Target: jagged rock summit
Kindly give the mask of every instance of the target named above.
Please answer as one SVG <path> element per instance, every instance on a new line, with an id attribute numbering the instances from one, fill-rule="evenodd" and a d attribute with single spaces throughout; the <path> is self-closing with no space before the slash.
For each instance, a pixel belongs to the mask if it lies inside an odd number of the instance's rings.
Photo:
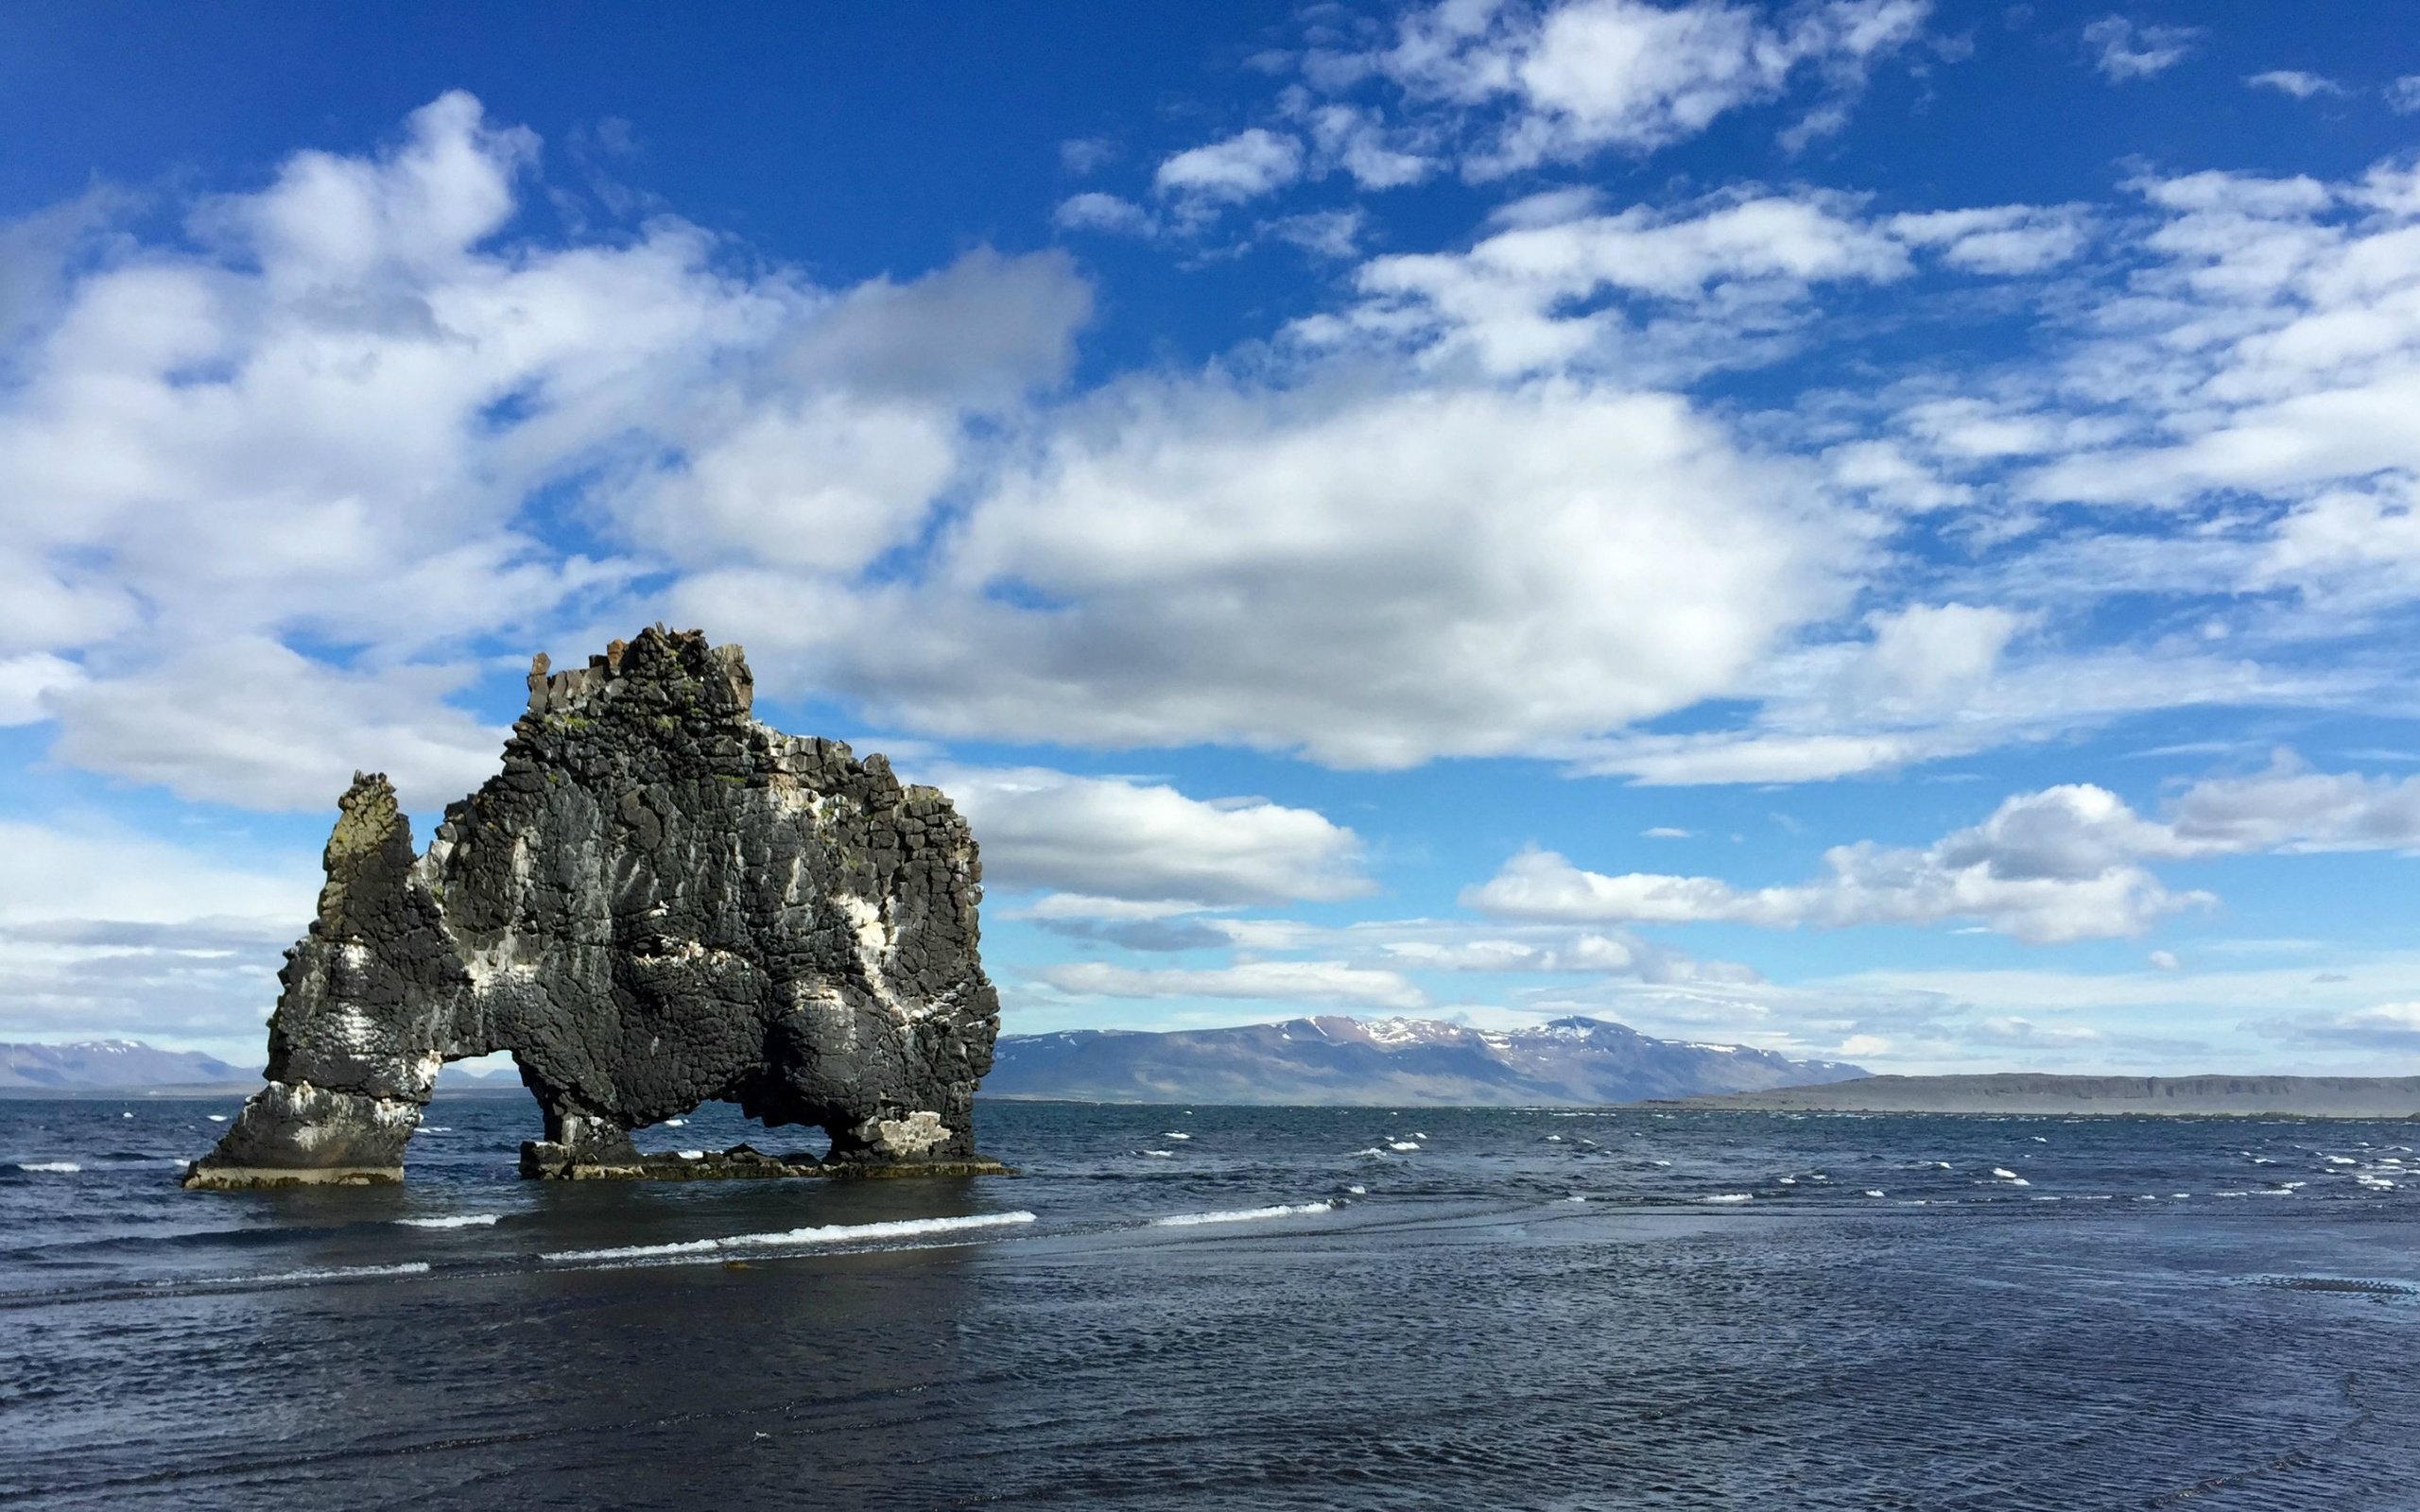
<path id="1" fill-rule="evenodd" d="M 980 868 L 970 830 L 939 790 L 901 785 L 879 754 L 858 762 L 842 743 L 781 734 L 752 718 L 752 679 L 740 648 L 656 627 L 564 673 L 537 657 L 499 775 L 448 810 L 424 853 L 384 775 L 355 776 L 328 843 L 317 919 L 288 954 L 268 1038 L 268 1082 L 185 1185 L 221 1187 L 400 1180 L 404 1153 L 444 1061 L 510 1051 L 544 1110 L 545 1138 L 523 1150 L 525 1176 L 569 1177 L 681 1175 L 633 1149 L 628 1132 L 724 1098 L 768 1125 L 820 1125 L 832 1140 L 827 1160 L 762 1161 L 783 1175 L 998 1170 L 975 1153 L 970 1111 L 998 1030 L 997 998 L 977 954 Z"/>

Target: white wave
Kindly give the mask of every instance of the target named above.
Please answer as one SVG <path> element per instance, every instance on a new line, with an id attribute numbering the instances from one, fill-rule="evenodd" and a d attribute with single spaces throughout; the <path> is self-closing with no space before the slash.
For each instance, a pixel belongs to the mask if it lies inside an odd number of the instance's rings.
<path id="1" fill-rule="evenodd" d="M 1351 1153 L 1357 1157 L 1377 1157 L 1382 1158 L 1386 1154 L 1385 1150 L 1373 1146 Z"/>
<path id="2" fill-rule="evenodd" d="M 1357 1184 L 1347 1187 L 1347 1193 L 1353 1195 L 1366 1195 L 1366 1187 Z"/>
<path id="3" fill-rule="evenodd" d="M 69 1161 L 19 1162 L 17 1169 L 28 1173 L 56 1174 L 78 1174 L 83 1169 L 80 1164 Z"/>
<path id="4" fill-rule="evenodd" d="M 2011 1177 L 2007 1184 L 2017 1187 L 2030 1187 L 2030 1180 L 2022 1177 Z"/>
<path id="5" fill-rule="evenodd" d="M 1743 1204 L 1753 1201 L 1753 1194 L 1722 1194 L 1703 1196 L 1698 1199 L 1702 1202 L 1712 1204 Z"/>
<path id="6" fill-rule="evenodd" d="M 1418 1143 L 1410 1142 L 1392 1142 L 1388 1147 L 1391 1151 L 1399 1152 L 1418 1152 L 1421 1147 Z"/>
<path id="7" fill-rule="evenodd" d="M 223 1123 L 227 1122 L 228 1115 L 218 1114 L 206 1115 L 207 1120 L 214 1123 Z"/>
<path id="8" fill-rule="evenodd" d="M 1146 1149 L 1137 1152 L 1140 1156 L 1162 1159 L 1175 1159 L 1174 1151 L 1165 1150 Z"/>
<path id="9" fill-rule="evenodd" d="M 346 1280 L 385 1277 L 425 1274 L 431 1269 L 427 1262 L 410 1262 L 394 1264 L 305 1269 L 251 1277 L 217 1278 L 209 1284 L 245 1284 L 287 1283 L 328 1280 Z"/>
<path id="10" fill-rule="evenodd" d="M 2016 1174 L 2013 1171 L 2003 1167 L 1994 1167 L 1990 1173 L 1993 1177 L 2004 1179 L 2017 1179 Z"/>
<path id="11" fill-rule="evenodd" d="M 1664 1167 L 1668 1168 L 1672 1162 L 1668 1160 L 1653 1160 L 1650 1163 L 1657 1167 Z"/>
<path id="12" fill-rule="evenodd" d="M 805 1246 L 927 1235 L 1035 1222 L 1033 1212 L 1023 1211 L 804 1228 L 786 1231 L 735 1235 L 678 1243 L 543 1253 L 541 1259 L 555 1263 L 644 1259 L 737 1250 Z"/>
<path id="13" fill-rule="evenodd" d="M 2324 1158 L 2328 1165 L 2350 1166 L 2358 1163 L 2356 1160 L 2352 1158 L 2337 1156 L 2328 1156 Z"/>
<path id="14" fill-rule="evenodd" d="M 1876 1189 L 1865 1189 L 1861 1194 L 1869 1198 L 1881 1198 L 1887 1195 L 1885 1190 Z"/>
<path id="15" fill-rule="evenodd" d="M 1273 1206 L 1249 1210 L 1236 1210 L 1172 1215 L 1152 1220 L 1152 1226 L 1181 1227 L 1253 1221 L 1311 1214 L 1332 1211 L 1334 1204 L 1328 1200 L 1309 1203 Z"/>
<path id="16" fill-rule="evenodd" d="M 672 1118 L 663 1121 L 663 1126 L 671 1127 L 679 1127 L 685 1126 L 687 1120 L 680 1118 Z"/>
<path id="17" fill-rule="evenodd" d="M 1578 1194 L 1573 1194 L 1564 1199 L 1567 1203 L 1583 1204 L 1589 1199 L 1584 1195 Z"/>
<path id="18" fill-rule="evenodd" d="M 1787 1186 L 1793 1186 L 1797 1184 L 1797 1179 L 1793 1177 L 1784 1177 L 1779 1179 L 1779 1184 Z"/>
<path id="19" fill-rule="evenodd" d="M 405 1218 L 393 1220 L 401 1225 L 430 1229 L 448 1229 L 465 1228 L 493 1226 L 498 1222 L 501 1214 L 457 1214 L 443 1216 Z"/>
<path id="20" fill-rule="evenodd" d="M 1193 1137 L 1187 1133 L 1172 1131 L 1163 1133 L 1163 1138 L 1179 1141 L 1188 1141 Z"/>
<path id="21" fill-rule="evenodd" d="M 674 1152 L 678 1158 L 686 1160 L 698 1160 L 705 1159 L 705 1151 L 700 1150 L 682 1150 Z"/>

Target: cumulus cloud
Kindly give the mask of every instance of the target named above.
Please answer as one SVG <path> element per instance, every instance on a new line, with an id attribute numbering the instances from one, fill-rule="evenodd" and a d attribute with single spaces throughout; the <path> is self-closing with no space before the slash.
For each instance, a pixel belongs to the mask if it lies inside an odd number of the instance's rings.
<path id="1" fill-rule="evenodd" d="M 1268 195 L 1295 181 L 1303 173 L 1304 150 L 1299 138 L 1254 127 L 1219 141 L 1174 154 L 1162 162 L 1154 172 L 1153 184 L 1158 194 L 1206 205 L 1235 204 Z"/>
<path id="2" fill-rule="evenodd" d="M 2156 222 L 2141 241 L 2147 254 L 2127 296 L 2110 302 L 2034 394 L 2019 396 L 2005 455 L 2048 457 L 2019 476 L 2020 496 L 2040 501 L 2175 507 L 2214 490 L 2243 490 L 2289 501 L 2386 472 L 2420 471 L 2420 451 L 2401 419 L 2420 392 L 2420 281 L 2409 250 L 2420 232 L 2420 177 L 2410 163 L 2388 160 L 2350 182 L 2209 172 L 2143 181 L 2139 187 Z M 2102 432 L 2084 445 L 2061 444 L 2055 435 L 2073 416 L 2092 411 Z"/>
<path id="3" fill-rule="evenodd" d="M 1220 742 L 1304 753 L 1329 765 L 1390 768 L 1443 755 L 1518 752 L 1682 707 L 1722 688 L 1779 636 L 1834 610 L 1862 535 L 1806 472 L 1754 455 L 1676 399 L 1549 384 L 1507 390 L 1263 392 L 1201 384 L 1129 386 L 1066 421 L 968 507 L 923 579 L 846 589 L 764 571 L 698 574 L 671 592 L 678 613 L 725 626 L 774 672 L 805 665 L 894 720 L 942 733 L 1127 746 Z"/>
<path id="4" fill-rule="evenodd" d="M 1382 77 L 1414 104 L 1501 108 L 1486 138 L 1464 154 L 1464 172 L 1484 179 L 1608 149 L 1643 153 L 1698 134 L 1729 111 L 1780 98 L 1799 77 L 1815 76 L 1840 103 L 1858 93 L 1872 63 L 1919 37 L 1930 7 L 1922 0 L 1841 0 L 1795 6 L 1778 15 L 1714 0 L 1669 6 L 1636 0 L 1569 0 L 1548 5 L 1484 5 L 1444 0 L 1405 14 L 1391 46 L 1370 55 L 1320 60 L 1330 77 Z"/>
<path id="5" fill-rule="evenodd" d="M 1834 928 L 1876 924 L 1926 925 L 1970 919 L 1997 933 L 2038 943 L 2139 934 L 2163 916 L 2207 899 L 2204 894 L 2172 894 L 2140 866 L 2103 858 L 2070 858 L 2054 869 L 1996 832 L 2026 826 L 2037 815 L 2005 808 L 1984 826 L 1955 834 L 1923 850 L 1861 843 L 1828 850 L 1824 878 L 1803 885 L 1740 890 L 1714 878 L 1637 873 L 1611 876 L 1581 869 L 1555 852 L 1532 850 L 1512 856 L 1493 880 L 1464 891 L 1465 904 L 1497 916 L 1525 919 L 1659 922 L 1722 921 L 1770 928 Z M 2116 799 L 2098 789 L 2054 790 L 2010 803 L 2060 809 L 2056 823 L 2079 838 L 2109 820 Z"/>
<path id="6" fill-rule="evenodd" d="M 1261 799 L 1197 799 L 1166 785 L 1123 779 L 1082 777 L 1047 769 L 948 766 L 926 774 L 943 786 L 973 827 L 983 857 L 987 884 L 995 890 L 1047 890 L 1073 899 L 1191 908 L 1336 901 L 1370 892 L 1358 837 L 1312 810 L 1286 807 Z"/>
<path id="7" fill-rule="evenodd" d="M 1858 842 L 1826 850 L 1824 876 L 1804 884 L 1744 889 L 1712 877 L 1634 872 L 1611 875 L 1580 868 L 1561 854 L 1532 847 L 1512 857 L 1493 879 L 1464 890 L 1463 903 L 1498 918 L 1565 922 L 1730 922 L 1770 928 L 1921 925 L 1970 919 L 1992 931 L 2036 943 L 2138 935 L 2166 915 L 2216 901 L 2204 891 L 2170 891 L 2144 864 L 2260 852 L 2413 849 L 2420 846 L 2420 781 L 2312 772 L 2285 751 L 2263 773 L 2204 780 L 2175 797 L 2163 819 L 2145 818 L 2116 795 L 2094 784 L 2068 784 L 2008 798 L 1987 819 L 1920 849 Z M 2162 951 L 2152 963 L 2172 970 L 2176 958 Z"/>
<path id="8" fill-rule="evenodd" d="M 2034 272 L 2073 259 L 2086 243 L 2085 216 L 2080 206 L 2007 206 L 1897 215 L 1887 222 L 1892 233 L 1911 246 L 1939 248 L 1945 263 L 1976 273 L 2014 275 Z"/>
<path id="9" fill-rule="evenodd" d="M 1146 999 L 1212 998 L 1324 1004 L 1404 1011 L 1428 1008 L 1431 1000 L 1418 986 L 1398 972 L 1330 961 L 1256 961 L 1206 969 L 1143 970 L 1096 962 L 1077 962 L 1036 969 L 1034 977 L 1060 990 L 1080 996 Z"/>
<path id="10" fill-rule="evenodd" d="M 1809 189 L 1782 194 L 1749 187 L 1671 209 L 1637 206 L 1604 215 L 1590 194 L 1553 190 L 1499 209 L 1492 232 L 1464 251 L 1392 254 L 1369 260 L 1355 272 L 1357 304 L 1298 321 L 1292 335 L 1308 345 L 1407 348 L 1430 364 L 1461 358 L 1497 377 L 1581 367 L 1682 377 L 1711 367 L 1764 360 L 1789 349 L 1775 339 L 1811 318 L 1813 297 L 1824 286 L 1895 284 L 1919 270 L 1919 252 L 1956 271 L 1988 275 L 2034 273 L 2073 257 L 2086 240 L 2082 214 L 2072 207 L 2010 206 L 1872 218 L 1856 197 Z"/>
<path id="11" fill-rule="evenodd" d="M 391 765 L 405 782 L 453 784 L 493 738 L 445 701 L 494 643 L 525 651 L 564 620 L 629 603 L 640 574 L 748 559 L 825 574 L 851 572 L 916 539 L 965 458 L 968 432 L 1064 372 L 1090 292 L 1061 254 L 1009 259 L 979 250 L 923 279 L 825 291 L 783 269 L 731 274 L 713 237 L 667 216 L 625 241 L 533 248 L 507 239 L 538 152 L 533 135 L 489 122 L 475 98 L 455 92 L 412 114 L 400 143 L 370 156 L 297 152 L 264 187 L 193 201 L 185 243 L 163 248 L 120 235 L 81 246 L 29 317 L 0 425 L 0 717 L 59 720 L 64 759 L 194 796 L 276 806 L 323 804 L 355 764 Z M 334 748 L 346 723 L 364 732 L 362 761 Z M 107 226 L 106 204 L 74 225 Z"/>
<path id="12" fill-rule="evenodd" d="M 2138 26 L 2125 17 L 2112 14 L 2084 26 L 2082 35 L 2098 71 L 2115 83 L 2155 76 L 2184 60 L 2204 32 L 2200 27 L 2146 25 Z"/>
<path id="13" fill-rule="evenodd" d="M 505 734 L 443 703 L 444 695 L 464 680 L 465 669 L 423 666 L 346 670 L 308 659 L 271 640 L 245 636 L 177 653 L 141 671 L 73 685 L 49 696 L 61 726 L 54 754 L 72 764 L 130 781 L 163 786 L 182 798 L 270 810 L 316 811 L 330 808 L 357 770 L 384 770 L 394 780 L 407 809 L 420 817 L 423 840 L 443 806 L 495 772 Z"/>

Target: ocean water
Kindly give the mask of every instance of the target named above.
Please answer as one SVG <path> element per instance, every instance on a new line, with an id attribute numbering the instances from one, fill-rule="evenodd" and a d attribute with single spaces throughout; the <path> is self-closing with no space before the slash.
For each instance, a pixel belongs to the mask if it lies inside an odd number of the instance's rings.
<path id="1" fill-rule="evenodd" d="M 188 1194 L 174 1183 L 236 1105 L 193 1100 L 0 1102 L 0 1504 L 45 1507 L 832 1507 L 2080 1509 L 2083 1508 L 2420 1508 L 2420 1124 L 984 1105 L 981 1143 L 1025 1174 L 979 1180 L 551 1185 L 519 1181 L 513 1157 L 538 1117 L 522 1098 L 459 1094 L 435 1104 L 402 1189 Z M 718 1107 L 641 1136 L 654 1149 L 792 1145 Z"/>

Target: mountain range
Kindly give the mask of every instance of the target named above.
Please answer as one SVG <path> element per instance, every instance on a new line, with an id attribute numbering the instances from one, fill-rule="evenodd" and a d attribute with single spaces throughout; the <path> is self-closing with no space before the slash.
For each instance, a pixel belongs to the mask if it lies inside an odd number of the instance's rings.
<path id="1" fill-rule="evenodd" d="M 1186 1102 L 1272 1105 L 1582 1106 L 1829 1082 L 1867 1075 L 1862 1068 L 1839 1062 L 1796 1060 L 1751 1047 L 1658 1040 L 1616 1022 L 1576 1016 L 1517 1030 L 1482 1030 L 1439 1021 L 1319 1016 L 1241 1027 L 1165 1032 L 1102 1030 L 1000 1037 L 982 1096 L 1130 1103 Z"/>
<path id="2" fill-rule="evenodd" d="M 257 1074 L 199 1053 L 162 1050 L 131 1040 L 105 1040 L 54 1045 L 0 1043 L 0 1091 L 171 1087 L 257 1083 Z"/>
<path id="3" fill-rule="evenodd" d="M 1322 1016 L 1228 1028 L 1166 1032 L 1108 1030 L 1000 1037 L 982 1097 L 1132 1103 L 1179 1102 L 1273 1105 L 1492 1106 L 1589 1105 L 1803 1086 L 1865 1076 L 1863 1069 L 1839 1062 L 1796 1060 L 1751 1047 L 1659 1040 L 1612 1022 L 1573 1016 L 1531 1028 L 1495 1032 L 1436 1021 Z M 161 1050 L 130 1040 L 56 1045 L 0 1044 L 0 1092 L 82 1091 L 108 1089 L 251 1086 L 259 1074 L 198 1053 Z M 483 1077 L 449 1066 L 440 1084 L 449 1090 L 516 1089 L 518 1076 L 509 1069 Z"/>

